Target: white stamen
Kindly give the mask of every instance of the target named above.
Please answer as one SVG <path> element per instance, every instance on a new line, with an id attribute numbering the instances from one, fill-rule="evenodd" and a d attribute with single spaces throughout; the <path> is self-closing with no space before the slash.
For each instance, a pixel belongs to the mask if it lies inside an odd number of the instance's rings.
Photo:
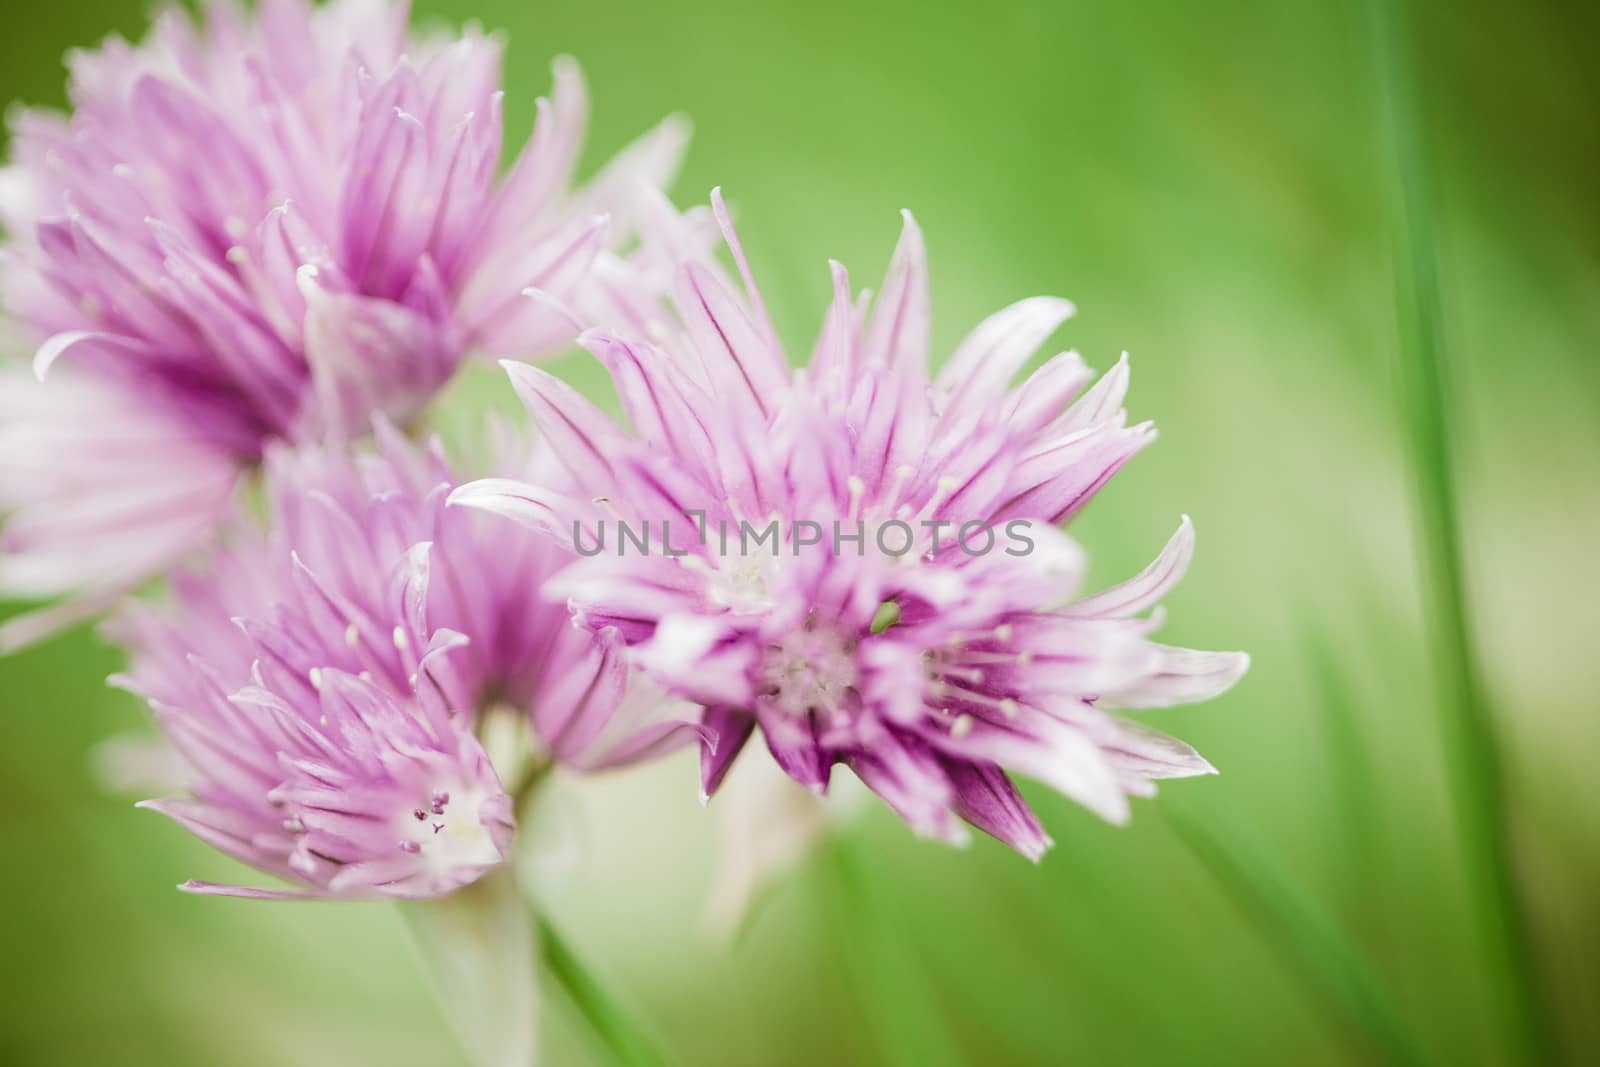
<path id="1" fill-rule="evenodd" d="M 959 487 L 961 483 L 955 478 L 950 476 L 942 476 L 935 482 L 935 491 L 918 514 L 924 522 L 936 515 Z"/>
<path id="2" fill-rule="evenodd" d="M 858 476 L 853 474 L 847 477 L 847 485 L 850 495 L 850 499 L 846 514 L 851 518 L 859 518 L 865 491 L 864 481 Z"/>
<path id="3" fill-rule="evenodd" d="M 998 698 L 982 693 L 948 680 L 949 676 L 948 670 L 942 681 L 930 683 L 930 693 L 935 685 L 941 686 L 940 695 L 947 692 L 956 694 L 959 699 L 966 702 L 996 709 L 1009 718 L 1014 718 L 1019 712 L 1019 706 L 1013 698 Z"/>
<path id="4" fill-rule="evenodd" d="M 895 469 L 895 479 L 891 486 L 890 490 L 884 499 L 885 505 L 892 508 L 898 500 L 906 482 L 914 474 L 914 470 L 910 465 L 902 464 Z"/>

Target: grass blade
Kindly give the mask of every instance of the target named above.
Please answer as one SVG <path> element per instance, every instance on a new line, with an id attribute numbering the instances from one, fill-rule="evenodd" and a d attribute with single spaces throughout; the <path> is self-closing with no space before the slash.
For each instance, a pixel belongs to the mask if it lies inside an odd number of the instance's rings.
<path id="1" fill-rule="evenodd" d="M 1443 333 L 1444 320 L 1428 161 L 1411 64 L 1411 46 L 1399 0 L 1371 0 L 1376 58 L 1382 93 L 1382 120 L 1389 151 L 1391 215 L 1395 229 L 1395 278 L 1401 337 L 1400 376 L 1405 425 L 1409 432 L 1424 606 L 1437 681 L 1441 727 L 1458 835 L 1468 881 L 1478 895 L 1476 910 L 1492 973 L 1505 983 L 1498 1000 L 1508 1017 L 1503 1022 L 1517 1055 L 1527 1063 L 1551 1063 L 1555 1044 L 1545 1014 L 1512 855 L 1503 772 L 1491 710 L 1473 647 L 1452 450 L 1450 388 Z"/>
<path id="2" fill-rule="evenodd" d="M 1326 764 L 1333 781 L 1338 813 L 1337 826 L 1344 843 L 1341 877 L 1353 883 L 1370 884 L 1373 866 L 1382 867 L 1387 856 L 1388 843 L 1385 839 L 1380 779 L 1364 737 L 1362 711 L 1327 633 L 1306 626 L 1304 644 L 1315 695 L 1314 703 L 1330 757 Z M 1359 885 L 1351 884 L 1352 896 L 1359 896 Z"/>
<path id="3" fill-rule="evenodd" d="M 1247 917 L 1259 925 L 1264 935 L 1323 1005 L 1335 1010 L 1335 1021 L 1351 1031 L 1390 1067 L 1422 1067 L 1432 1063 L 1395 1006 L 1395 1000 L 1361 956 L 1328 917 L 1294 889 L 1261 855 L 1241 847 L 1235 835 L 1225 839 L 1197 821 L 1169 810 L 1168 817 L 1180 837 Z"/>
<path id="4" fill-rule="evenodd" d="M 595 1036 L 620 1067 L 664 1067 L 666 1061 L 640 1027 L 607 992 L 605 988 L 582 964 L 578 956 L 541 913 L 537 919 L 540 946 L 546 971 L 554 978 Z"/>
<path id="5" fill-rule="evenodd" d="M 869 868 L 860 855 L 861 842 L 851 834 L 837 832 L 825 846 L 839 886 L 838 921 L 841 942 L 856 1000 L 864 1011 L 869 1029 L 878 1040 L 879 1062 L 894 1067 L 957 1067 L 964 1062 L 923 970 L 897 935 L 905 929 L 885 907 Z"/>

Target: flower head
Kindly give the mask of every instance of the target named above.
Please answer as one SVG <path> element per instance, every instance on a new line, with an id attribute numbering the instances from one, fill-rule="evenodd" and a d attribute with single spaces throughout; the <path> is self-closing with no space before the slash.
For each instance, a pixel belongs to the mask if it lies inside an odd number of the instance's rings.
<path id="1" fill-rule="evenodd" d="M 272 517 L 265 534 L 245 530 L 205 568 L 175 577 L 171 611 L 131 607 L 112 627 L 133 650 L 132 668 L 121 683 L 149 700 L 162 731 L 190 765 L 193 797 L 150 802 L 209 842 L 250 864 L 307 886 L 288 894 L 434 896 L 472 880 L 503 859 L 514 831 L 510 796 L 531 756 L 590 770 L 643 759 L 695 736 L 654 690 L 630 682 L 617 634 L 576 629 L 563 606 L 528 595 L 566 559 L 547 543 L 511 526 L 443 506 L 456 478 L 436 448 L 422 451 L 380 424 L 381 453 L 350 458 L 340 449 L 270 449 L 266 465 Z M 253 896 L 279 892 L 196 885 L 200 890 Z M 510 718 L 511 746 L 495 743 Z M 485 751 L 505 747 L 497 768 Z"/>
<path id="2" fill-rule="evenodd" d="M 373 411 L 408 420 L 440 388 L 468 350 L 533 355 L 571 340 L 581 322 L 612 301 L 610 287 L 578 285 L 599 261 L 605 277 L 636 278 L 611 250 L 624 238 L 645 186 L 670 176 L 685 139 L 681 122 L 670 120 L 629 149 L 586 190 L 568 192 L 586 121 L 584 91 L 575 63 L 558 60 L 552 97 L 542 102 L 530 142 L 506 175 L 496 176 L 501 147 L 500 41 L 471 27 L 458 36 L 416 36 L 407 29 L 407 4 L 385 0 L 264 0 L 251 15 L 221 0 L 198 23 L 169 8 L 139 46 L 112 37 L 97 50 L 71 53 L 70 115 L 24 110 L 13 121 L 12 162 L 0 175 L 0 220 L 8 234 L 2 277 L 8 311 L 39 346 L 34 366 L 90 376 L 151 419 L 169 422 L 168 447 L 202 468 L 250 466 L 272 440 L 314 440 L 329 432 L 363 432 Z M 34 568 L 31 540 L 6 567 L 28 573 L 7 591 L 115 588 L 150 574 L 129 564 L 101 581 L 46 582 L 47 558 Z M 176 530 L 209 530 L 228 505 L 224 491 L 191 495 L 166 529 L 165 562 L 194 545 Z M 170 465 L 123 484 L 101 511 L 174 511 L 163 495 L 176 470 Z M 71 482 L 51 481 L 21 506 L 47 512 L 65 540 L 87 535 L 72 520 L 93 504 L 53 505 Z M 86 404 L 59 420 L 96 447 L 112 447 L 117 433 L 91 421 L 97 408 Z M 132 508 L 115 507 L 141 490 L 149 495 Z"/>
<path id="3" fill-rule="evenodd" d="M 593 331 L 582 342 L 608 366 L 633 432 L 625 431 L 560 381 L 527 365 L 507 364 L 517 389 L 569 472 L 595 503 L 529 485 L 493 481 L 463 487 L 455 501 L 505 513 L 564 539 L 575 535 L 584 558 L 554 582 L 589 627 L 615 628 L 632 646 L 634 661 L 671 692 L 701 704 L 716 739 L 703 747 L 703 786 L 710 794 L 755 728 L 784 772 L 820 793 L 843 762 L 919 831 L 959 841 L 962 818 L 1036 858 L 1049 841 L 1005 772 L 1034 776 L 1114 822 L 1127 817 L 1127 796 L 1152 793 L 1151 780 L 1212 770 L 1190 747 L 1111 714 L 1114 709 L 1198 701 L 1227 689 L 1247 667 L 1243 654 L 1190 652 L 1150 641 L 1161 615 L 1149 613 L 1184 572 L 1193 544 L 1187 519 L 1151 569 L 1112 591 L 1081 597 L 1082 551 L 1055 525 L 1072 517 L 1153 434 L 1148 424 L 1128 426 L 1122 404 L 1129 374 L 1125 359 L 1096 383 L 1075 352 L 1054 356 L 1016 388 L 1012 381 L 1032 354 L 1073 311 L 1065 300 L 1027 299 L 982 322 L 932 379 L 928 371 L 929 298 L 922 236 L 910 217 L 870 315 L 834 263 L 835 298 L 809 366 L 791 374 L 718 195 L 712 200 L 746 287 L 742 301 L 711 264 L 690 261 L 678 274 L 675 295 L 685 341 L 664 347 Z M 666 545 L 647 556 L 622 535 L 649 526 Z M 608 518 L 618 537 L 592 550 Z"/>

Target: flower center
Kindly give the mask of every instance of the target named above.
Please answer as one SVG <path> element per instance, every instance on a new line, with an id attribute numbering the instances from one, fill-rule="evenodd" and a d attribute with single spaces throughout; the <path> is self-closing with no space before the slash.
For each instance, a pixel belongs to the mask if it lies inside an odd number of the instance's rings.
<path id="1" fill-rule="evenodd" d="M 433 870 L 442 872 L 467 867 L 496 864 L 502 858 L 500 849 L 480 815 L 480 808 L 487 795 L 480 788 L 434 789 L 426 803 L 416 807 L 402 819 L 403 827 L 399 847 L 402 851 L 419 857 Z"/>
<path id="2" fill-rule="evenodd" d="M 713 569 L 708 594 L 711 600 L 730 609 L 734 614 L 752 614 L 767 610 L 773 604 L 771 589 L 780 561 L 771 555 L 759 552 L 726 557 Z"/>
<path id="3" fill-rule="evenodd" d="M 767 647 L 764 668 L 767 695 L 772 704 L 791 715 L 802 716 L 815 712 L 832 713 L 844 711 L 859 698 L 856 688 L 859 676 L 855 653 L 857 642 L 830 630 L 805 629 L 787 635 Z"/>

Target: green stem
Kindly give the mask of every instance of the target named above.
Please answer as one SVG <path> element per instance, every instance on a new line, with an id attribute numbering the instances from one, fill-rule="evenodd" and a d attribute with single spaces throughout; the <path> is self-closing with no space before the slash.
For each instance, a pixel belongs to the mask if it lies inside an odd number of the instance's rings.
<path id="1" fill-rule="evenodd" d="M 663 1067 L 667 1062 L 646 1037 L 644 1032 L 608 994 L 549 921 L 541 913 L 537 919 L 541 953 L 546 971 L 555 979 L 594 1035 L 615 1062 L 626 1067 Z"/>
<path id="2" fill-rule="evenodd" d="M 1169 810 L 1168 818 L 1180 837 L 1249 919 L 1259 926 L 1269 942 L 1316 996 L 1317 1002 L 1332 1009 L 1382 1061 L 1395 1067 L 1423 1067 L 1431 1062 L 1380 979 L 1333 921 L 1301 894 L 1260 855 L 1243 846 L 1237 834 L 1218 835 L 1199 822 Z"/>
<path id="3" fill-rule="evenodd" d="M 1490 956 L 1490 973 L 1503 976 L 1509 988 L 1502 1002 L 1511 1016 L 1504 1022 L 1518 1054 L 1528 1063 L 1550 1063 L 1554 1045 L 1537 984 L 1537 974 L 1515 871 L 1502 765 L 1490 707 L 1473 647 L 1450 426 L 1448 365 L 1443 353 L 1443 308 L 1429 190 L 1429 166 L 1412 75 L 1408 31 L 1397 0 L 1372 0 L 1375 51 L 1385 99 L 1382 118 L 1390 148 L 1392 216 L 1399 231 L 1396 243 L 1396 295 L 1402 334 L 1401 384 L 1411 444 L 1419 552 L 1424 584 L 1424 612 L 1429 624 L 1450 789 L 1467 876 L 1478 892 L 1477 918 Z"/>
<path id="4" fill-rule="evenodd" d="M 876 1062 L 895 1067 L 957 1067 L 963 1061 L 924 970 L 893 934 L 906 928 L 892 917 L 874 889 L 869 866 L 861 861 L 858 842 L 845 833 L 837 833 L 825 845 L 840 889 L 838 924 L 854 999 L 865 1009 L 866 1022 L 877 1039 L 880 1057 Z"/>

